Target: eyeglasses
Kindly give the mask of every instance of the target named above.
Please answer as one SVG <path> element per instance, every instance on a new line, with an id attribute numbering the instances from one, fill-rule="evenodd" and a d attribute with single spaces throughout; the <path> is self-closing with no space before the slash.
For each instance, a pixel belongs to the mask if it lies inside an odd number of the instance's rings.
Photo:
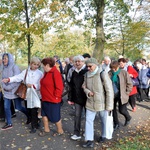
<path id="1" fill-rule="evenodd" d="M 93 65 L 88 65 L 87 68 L 92 68 Z"/>

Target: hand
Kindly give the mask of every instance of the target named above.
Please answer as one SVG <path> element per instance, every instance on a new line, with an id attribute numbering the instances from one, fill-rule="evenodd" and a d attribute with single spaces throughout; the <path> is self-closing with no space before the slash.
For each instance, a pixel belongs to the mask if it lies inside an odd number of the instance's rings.
<path id="1" fill-rule="evenodd" d="M 33 85 L 34 84 L 26 84 L 28 88 L 31 88 Z"/>
<path id="2" fill-rule="evenodd" d="M 68 101 L 69 106 L 70 105 L 74 105 L 74 102 Z"/>
<path id="3" fill-rule="evenodd" d="M 89 92 L 88 95 L 89 97 L 93 97 L 94 95 L 94 93 L 93 92 Z"/>
<path id="4" fill-rule="evenodd" d="M 133 75 L 131 74 L 128 75 L 132 78 L 133 78 Z"/>
<path id="5" fill-rule="evenodd" d="M 9 78 L 6 78 L 2 80 L 2 82 L 7 83 L 9 82 Z"/>
<path id="6" fill-rule="evenodd" d="M 86 86 L 84 85 L 82 85 L 83 90 Z"/>

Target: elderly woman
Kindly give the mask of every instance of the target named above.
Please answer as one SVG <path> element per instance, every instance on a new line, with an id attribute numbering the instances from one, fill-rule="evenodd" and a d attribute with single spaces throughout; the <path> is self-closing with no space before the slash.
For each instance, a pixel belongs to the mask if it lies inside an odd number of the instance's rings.
<path id="1" fill-rule="evenodd" d="M 129 101 L 129 95 L 132 90 L 132 86 L 133 87 L 131 79 L 127 71 L 123 70 L 119 68 L 119 62 L 117 61 L 113 61 L 110 65 L 111 71 L 109 73 L 111 79 L 114 86 L 115 87 L 118 89 L 118 93 L 115 95 L 114 102 L 114 108 L 113 112 L 114 124 L 114 129 L 116 130 L 119 126 L 119 122 L 117 112 L 117 102 L 118 104 L 118 109 L 121 114 L 125 117 L 125 121 L 124 126 L 126 126 L 130 123 L 131 117 L 127 109 L 128 99 Z"/>
<path id="2" fill-rule="evenodd" d="M 87 69 L 88 67 L 88 72 L 86 73 L 83 86 L 84 92 L 85 92 L 87 97 L 86 108 L 86 114 L 85 133 L 85 140 L 87 141 L 83 146 L 83 147 L 88 148 L 90 148 L 94 146 L 93 142 L 94 138 L 94 120 L 97 112 L 99 112 L 99 113 L 101 120 L 102 134 L 99 140 L 97 141 L 104 141 L 104 140 L 106 137 L 106 118 L 108 115 L 111 110 L 112 112 L 113 106 L 114 93 L 113 90 L 112 83 L 109 77 L 107 72 L 103 71 L 101 67 L 98 67 L 98 63 L 96 59 L 94 58 L 90 58 L 86 61 Z M 112 123 L 112 127 L 113 129 L 113 125 Z"/>
<path id="3" fill-rule="evenodd" d="M 137 72 L 132 66 L 128 65 L 126 59 L 125 58 L 121 58 L 117 61 L 119 62 L 120 68 L 128 72 L 130 77 L 133 79 L 134 79 L 138 77 L 138 73 Z M 132 90 L 129 96 L 129 104 L 131 105 L 133 113 L 134 112 L 136 111 L 136 103 L 137 97 L 136 99 L 137 92 L 137 88 L 138 87 L 134 86 L 133 85 Z"/>
<path id="4" fill-rule="evenodd" d="M 6 125 L 1 128 L 1 130 L 7 130 L 12 128 L 11 112 L 11 101 L 14 100 L 15 106 L 16 109 L 22 112 L 28 117 L 27 111 L 26 108 L 23 107 L 21 103 L 22 101 L 18 96 L 13 93 L 18 89 L 19 83 L 15 82 L 16 83 L 6 83 L 10 80 L 7 79 L 6 82 L 2 82 L 2 86 L 4 99 L 4 107 L 5 111 Z M 4 53 L 2 57 L 3 65 L 2 75 L 2 79 L 4 79 L 17 75 L 21 72 L 20 71 L 19 67 L 15 64 L 14 59 L 12 54 L 8 53 Z"/>
<path id="5" fill-rule="evenodd" d="M 25 75 L 26 73 L 26 78 L 25 82 L 27 86 L 28 90 L 27 88 L 27 94 L 28 96 L 29 89 L 33 87 L 34 88 L 36 92 L 39 97 L 38 101 L 39 100 L 40 102 L 40 79 L 42 78 L 43 74 L 38 68 L 39 68 L 41 62 L 40 61 L 37 57 L 33 57 L 30 62 L 30 64 L 29 68 L 24 70 L 19 74 L 12 77 L 6 78 L 8 79 L 3 79 L 3 82 L 15 83 L 20 82 L 24 80 Z M 30 102 L 28 98 L 27 97 L 27 105 L 28 115 L 31 117 L 29 118 L 28 119 L 27 124 L 31 122 L 31 129 L 30 133 L 35 133 L 37 128 L 39 127 L 38 120 L 38 108 L 33 106 L 30 106 L 30 108 L 28 108 L 29 105 L 28 104 Z M 32 100 L 35 101 L 35 99 Z"/>
<path id="6" fill-rule="evenodd" d="M 42 111 L 41 113 L 44 126 L 44 130 L 39 133 L 39 136 L 44 137 L 42 136 L 49 135 L 50 131 L 49 125 L 49 121 L 56 124 L 57 129 L 57 133 L 54 133 L 54 136 L 63 134 L 64 132 L 62 128 L 61 117 L 60 111 L 61 105 L 61 101 L 63 90 L 63 84 L 62 77 L 60 73 L 56 67 L 54 58 L 44 58 L 42 61 L 43 68 L 45 72 L 43 77 L 40 82 L 41 86 L 40 91 L 41 91 L 42 101 Z"/>
<path id="7" fill-rule="evenodd" d="M 85 108 L 86 99 L 87 99 L 82 87 L 82 85 L 84 81 L 84 75 L 87 71 L 87 69 L 84 61 L 84 57 L 80 55 L 73 57 L 73 60 L 75 64 L 75 68 L 72 74 L 70 82 L 71 93 L 71 97 L 70 101 L 68 101 L 69 104 L 73 104 L 73 102 L 75 106 L 75 110 L 74 127 L 74 133 L 71 137 L 72 140 L 77 140 L 81 139 L 80 133 L 81 121 L 81 117 L 84 106 Z"/>

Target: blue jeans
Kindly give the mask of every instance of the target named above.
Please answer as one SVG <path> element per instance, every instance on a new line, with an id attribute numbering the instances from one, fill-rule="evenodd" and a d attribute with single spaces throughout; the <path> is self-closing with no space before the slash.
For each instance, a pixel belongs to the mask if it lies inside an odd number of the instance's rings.
<path id="1" fill-rule="evenodd" d="M 8 124 L 12 124 L 11 117 L 12 113 L 11 115 L 11 99 L 8 99 L 4 97 L 4 105 L 5 113 L 6 123 Z M 22 106 L 21 102 L 23 101 L 19 98 L 15 98 L 17 99 L 14 99 L 15 107 L 16 109 L 22 112 L 27 116 L 28 116 L 26 108 Z"/>

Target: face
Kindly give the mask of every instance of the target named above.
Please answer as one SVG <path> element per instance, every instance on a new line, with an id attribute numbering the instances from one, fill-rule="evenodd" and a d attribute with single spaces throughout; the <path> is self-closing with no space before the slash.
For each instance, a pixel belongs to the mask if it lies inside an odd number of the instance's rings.
<path id="1" fill-rule="evenodd" d="M 84 64 L 84 62 L 80 60 L 76 60 L 75 63 L 75 65 L 78 70 L 81 69 Z"/>
<path id="2" fill-rule="evenodd" d="M 119 62 L 120 68 L 123 69 L 126 64 L 127 63 L 121 62 Z"/>
<path id="3" fill-rule="evenodd" d="M 146 65 L 146 63 L 143 59 L 142 61 L 142 65 Z"/>
<path id="4" fill-rule="evenodd" d="M 33 70 L 35 70 L 39 68 L 39 63 L 31 63 L 30 65 L 30 69 Z"/>
<path id="5" fill-rule="evenodd" d="M 110 62 L 110 60 L 106 59 L 105 58 L 104 62 L 107 66 Z"/>
<path id="6" fill-rule="evenodd" d="M 50 64 L 44 65 L 42 63 L 42 66 L 45 72 L 49 72 L 51 69 L 52 68 L 48 65 Z"/>
<path id="7" fill-rule="evenodd" d="M 8 57 L 9 56 L 5 55 L 4 54 L 3 61 L 4 66 L 8 65 Z"/>
<path id="8" fill-rule="evenodd" d="M 96 69 L 97 65 L 89 63 L 88 65 L 87 63 L 87 67 L 90 73 L 91 72 L 92 72 Z"/>

